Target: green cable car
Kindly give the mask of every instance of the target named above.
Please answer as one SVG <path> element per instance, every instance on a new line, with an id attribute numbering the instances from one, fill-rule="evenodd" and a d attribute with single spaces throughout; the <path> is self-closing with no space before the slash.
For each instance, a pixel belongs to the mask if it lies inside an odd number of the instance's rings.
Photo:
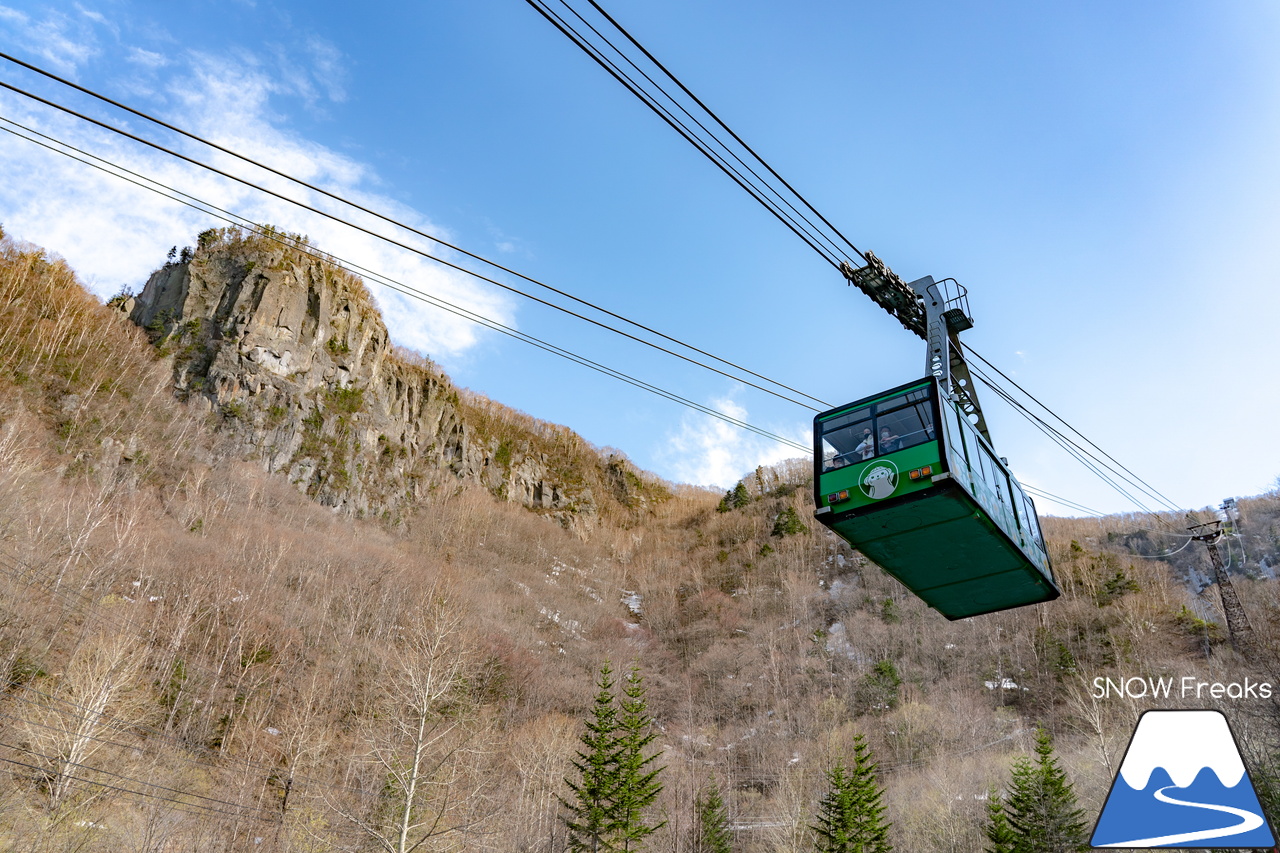
<path id="1" fill-rule="evenodd" d="M 958 344 L 958 331 L 971 327 L 963 292 L 948 301 L 942 284 L 926 278 L 908 285 L 923 295 L 922 309 L 930 318 L 930 376 L 819 414 L 814 419 L 815 517 L 949 619 L 958 619 L 1056 599 L 1058 595 L 1034 506 L 991 445 Z"/>

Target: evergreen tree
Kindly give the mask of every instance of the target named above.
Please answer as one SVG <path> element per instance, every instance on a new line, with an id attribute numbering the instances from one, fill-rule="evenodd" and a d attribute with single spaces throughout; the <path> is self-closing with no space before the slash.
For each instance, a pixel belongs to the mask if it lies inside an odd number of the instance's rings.
<path id="1" fill-rule="evenodd" d="M 572 794 L 572 799 L 561 798 L 561 803 L 568 811 L 565 822 L 568 833 L 568 849 L 574 852 L 600 853 L 614 849 L 609 840 L 615 819 L 614 806 L 620 784 L 619 761 L 622 749 L 618 732 L 618 714 L 615 702 L 613 671 L 607 661 L 602 665 L 596 685 L 598 689 L 590 718 L 580 739 L 582 746 L 572 764 L 579 774 L 579 781 L 565 780 Z"/>
<path id="2" fill-rule="evenodd" d="M 1088 850 L 1087 828 L 1071 785 L 1054 755 L 1050 736 L 1043 728 L 1037 727 L 1034 763 L 1023 757 L 1015 763 L 1009 793 L 1002 807 L 1009 828 L 1017 840 L 1010 853 L 1074 853 Z"/>
<path id="3" fill-rule="evenodd" d="M 661 753 L 646 755 L 657 736 L 647 711 L 642 680 L 637 667 L 633 665 L 624 678 L 620 714 L 617 725 L 618 759 L 618 785 L 613 804 L 611 834 L 618 851 L 636 851 L 642 849 L 642 840 L 664 825 L 665 821 L 651 824 L 645 822 L 645 810 L 654 803 L 663 787 L 657 778 L 665 767 L 655 764 Z"/>
<path id="4" fill-rule="evenodd" d="M 984 829 L 984 833 L 990 843 L 985 849 L 985 853 L 1017 853 L 1018 838 L 1010 826 L 1007 817 L 1004 812 L 1004 804 L 999 792 L 993 789 L 988 794 L 987 806 L 988 824 Z"/>
<path id="5" fill-rule="evenodd" d="M 713 780 L 697 798 L 695 803 L 698 820 L 697 836 L 694 847 L 694 853 L 732 853 L 732 837 L 724 804 L 718 788 Z"/>
<path id="6" fill-rule="evenodd" d="M 811 828 L 817 837 L 816 853 L 890 853 L 892 847 L 887 839 L 889 825 L 883 818 L 884 806 L 880 800 L 884 790 L 878 786 L 875 775 L 877 766 L 862 735 L 856 735 L 854 742 L 854 767 L 849 771 L 840 760 L 826 774 L 829 786 L 828 791 L 820 803 L 817 824 Z"/>
<path id="7" fill-rule="evenodd" d="M 808 532 L 808 528 L 802 522 L 798 514 L 793 506 L 788 505 L 776 518 L 771 535 L 780 537 Z"/>
<path id="8" fill-rule="evenodd" d="M 739 481 L 733 489 L 727 491 L 725 495 L 719 503 L 717 507 L 718 512 L 727 512 L 733 509 L 741 508 L 749 505 L 753 499 L 744 483 Z"/>

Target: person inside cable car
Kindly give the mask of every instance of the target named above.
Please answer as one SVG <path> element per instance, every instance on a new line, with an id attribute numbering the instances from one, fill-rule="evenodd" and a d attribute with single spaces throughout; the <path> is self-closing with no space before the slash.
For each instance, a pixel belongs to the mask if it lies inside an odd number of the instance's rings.
<path id="1" fill-rule="evenodd" d="M 875 455 L 875 443 L 872 432 L 870 428 L 863 429 L 863 435 L 861 443 L 855 449 L 855 453 L 858 453 L 863 461 L 870 459 Z"/>
<path id="2" fill-rule="evenodd" d="M 879 448 L 881 454 L 890 453 L 901 449 L 901 440 L 899 436 L 892 433 L 888 427 L 882 427 L 880 431 Z"/>

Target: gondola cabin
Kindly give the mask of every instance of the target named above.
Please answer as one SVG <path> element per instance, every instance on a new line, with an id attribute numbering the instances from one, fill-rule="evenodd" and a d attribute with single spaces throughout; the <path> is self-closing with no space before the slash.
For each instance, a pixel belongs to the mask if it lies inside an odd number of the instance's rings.
<path id="1" fill-rule="evenodd" d="M 1058 596 L 1033 503 L 956 403 L 940 395 L 938 380 L 932 376 L 816 415 L 814 425 L 816 518 L 951 620 L 1053 600 Z"/>

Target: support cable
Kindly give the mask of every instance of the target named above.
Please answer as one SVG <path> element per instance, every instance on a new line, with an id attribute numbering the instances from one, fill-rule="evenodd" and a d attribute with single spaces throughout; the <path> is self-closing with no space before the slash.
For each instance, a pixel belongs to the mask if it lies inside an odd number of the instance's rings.
<path id="1" fill-rule="evenodd" d="M 557 14 L 551 11 L 544 0 L 526 0 L 540 12 L 545 9 L 544 17 L 550 14 L 556 19 L 551 22 L 562 24 L 561 31 L 568 35 L 574 42 L 607 70 L 627 88 L 688 140 L 696 145 L 702 153 L 718 165 L 722 164 L 735 176 L 743 178 L 738 184 L 751 183 L 752 187 L 763 194 L 770 194 L 804 221 L 803 227 L 816 241 L 824 243 L 832 249 L 836 258 L 852 263 L 852 258 L 825 234 L 790 201 L 774 187 L 770 185 L 762 176 L 710 130 L 700 119 L 696 117 L 638 65 L 567 2 L 561 0 L 561 4 L 616 54 L 642 77 L 660 94 L 699 128 L 710 141 L 700 137 L 666 107 L 662 105 L 652 92 L 644 91 L 642 86 L 610 59 L 608 59 L 600 48 L 592 44 L 579 31 Z M 755 182 L 748 181 L 737 168 L 729 164 L 724 157 L 713 150 L 712 142 L 734 160 L 754 178 Z M 791 214 L 781 211 L 775 202 L 757 198 L 771 210 L 777 209 L 787 221 L 799 225 Z M 695 97 L 694 100 L 710 115 L 709 110 Z M 768 168 L 754 152 L 750 152 L 764 167 Z M 679 82 L 672 77 L 674 82 L 684 88 Z M 821 252 L 826 256 L 824 248 Z M 666 71 L 668 77 L 672 76 Z M 617 27 L 616 23 L 609 19 Z"/>
<path id="2" fill-rule="evenodd" d="M 722 120 L 686 86 L 677 78 L 646 48 L 594 0 L 588 0 L 593 8 L 602 16 L 669 79 L 673 82 L 739 144 L 767 169 L 770 174 L 774 177 L 859 255 L 865 260 L 865 256 L 811 204 L 802 196 L 775 170 L 752 149 Z M 1001 371 L 976 352 L 974 355 L 1003 377 L 1052 416 L 1122 470 L 1128 476 L 1122 478 L 1129 481 L 1135 489 L 1141 491 L 1177 512 L 1178 508 L 1174 503 L 1126 468 L 1046 406 L 1010 379 Z M 1092 457 L 1100 463 L 1106 465 L 1059 431 L 1054 430 L 1058 437 L 1054 439 L 1098 476 L 1145 511 L 1155 515 L 1139 500 L 1096 466 L 1087 461 L 1085 456 Z M 577 32 L 563 26 L 546 10 L 544 0 L 526 0 L 532 5 L 576 44 L 600 64 L 605 64 L 597 55 L 599 49 L 586 44 L 586 40 Z M 638 66 L 628 58 L 607 38 L 600 34 L 598 30 L 585 21 L 565 0 L 561 0 L 562 5 L 568 8 L 607 44 L 611 48 L 638 70 Z M 1011 396 L 1002 394 L 1023 416 L 1029 419 L 1035 417 L 1028 410 L 1014 403 Z M 647 97 L 630 86 L 626 87 L 653 109 L 658 110 L 651 102 L 652 96 Z M 674 99 L 660 86 L 653 82 L 652 78 L 645 74 L 645 79 L 650 81 L 665 96 L 674 103 Z M 1046 428 L 1051 429 L 1043 420 L 1031 421 L 1053 438 Z M 730 149 L 712 133 L 712 138 L 726 150 Z M 1077 447 L 1082 453 L 1069 449 L 1067 444 Z M 988 379 L 983 380 L 995 390 L 993 382 Z M 773 192 L 781 197 L 776 188 L 771 188 Z M 702 123 L 698 122 L 699 127 L 706 128 Z M 759 176 L 753 169 L 752 174 Z"/>
<path id="3" fill-rule="evenodd" d="M 1180 507 L 1095 444 L 1046 405 L 1019 385 L 1006 374 L 971 347 L 964 347 L 967 351 L 988 367 L 1072 432 L 1087 443 L 1126 474 L 1135 485 L 1141 487 L 1145 493 L 1161 502 L 1173 512 L 1182 512 Z"/>
<path id="4" fill-rule="evenodd" d="M 356 275 L 363 275 L 401 294 L 417 299 L 591 369 L 730 424 L 806 453 L 811 452 L 809 447 L 714 409 L 525 333 L 397 281 L 331 255 L 322 254 L 301 248 L 301 252 L 317 259 L 329 262 Z M 9 119 L 0 117 L 0 121 L 19 127 L 141 179 L 177 195 L 167 195 L 162 191 L 56 148 L 18 134 L 4 127 L 0 129 L 146 189 L 237 226 L 250 228 L 254 233 L 283 244 L 281 240 L 246 218 L 222 209 L 156 181 L 27 128 Z M 798 405 L 805 405 L 783 397 Z"/>
<path id="5" fill-rule="evenodd" d="M 867 258 L 854 244 L 754 150 L 713 111 L 687 87 L 594 0 L 589 0 L 592 6 L 599 12 L 634 45 L 718 124 L 772 175 L 811 211 L 866 264 Z"/>
<path id="6" fill-rule="evenodd" d="M 1037 487 L 1024 483 L 1019 483 L 1023 489 L 1034 497 L 1038 497 L 1058 504 L 1067 508 L 1082 512 L 1095 517 L 1105 517 L 1105 514 L 1075 502 L 1052 494 Z"/>
<path id="7" fill-rule="evenodd" d="M 1045 421 L 1027 410 L 1006 391 L 991 380 L 978 368 L 971 366 L 973 375 L 1061 447 L 1112 488 L 1143 511 L 1159 519 L 1159 516 L 1105 472 L 1089 454 Z"/>
<path id="8" fill-rule="evenodd" d="M 256 810 L 253 806 L 198 794 L 185 790 L 169 787 L 78 762 L 71 761 L 61 756 L 52 756 L 24 747 L 0 742 L 0 747 L 4 747 L 32 755 L 59 765 L 75 767 L 91 772 L 102 774 L 124 782 L 138 784 L 170 793 L 197 799 L 223 806 L 229 806 L 239 811 L 233 812 L 200 803 L 189 803 L 165 797 L 157 797 L 182 804 L 236 817 L 244 817 L 255 820 L 266 820 L 261 814 L 249 814 L 249 810 Z M 101 784 L 90 780 L 59 773 L 69 779 L 83 781 L 92 784 Z M 141 794 L 145 796 L 158 796 L 149 794 Z"/>
<path id="9" fill-rule="evenodd" d="M 89 123 L 110 131 L 255 190 L 308 211 L 402 249 L 520 296 L 689 363 L 813 411 L 821 410 L 741 377 L 729 373 L 622 330 L 469 269 L 310 205 L 269 189 L 167 148 L 144 138 L 51 101 L 0 80 L 0 87 L 17 93 Z M 785 387 L 768 379 L 773 384 Z M 830 405 L 818 400 L 824 406 Z"/>
<path id="10" fill-rule="evenodd" d="M 575 38 L 572 29 L 565 24 L 539 0 L 525 0 L 538 12 L 585 52 L 683 137 L 693 145 L 736 183 L 831 265 L 839 269 L 840 263 L 816 244 L 780 211 L 770 203 L 755 189 L 706 148 L 706 144 L 697 139 L 649 100 L 647 96 L 615 69 L 591 47 Z"/>
<path id="11" fill-rule="evenodd" d="M 810 396 L 798 390 L 624 316 L 453 244 L 394 218 L 359 204 L 345 197 L 265 164 L 134 108 L 0 51 L 0 57 L 80 92 L 220 152 L 228 155 L 364 213 L 429 240 L 454 251 L 599 312 L 774 385 L 819 403 L 829 408 L 831 404 Z"/>

